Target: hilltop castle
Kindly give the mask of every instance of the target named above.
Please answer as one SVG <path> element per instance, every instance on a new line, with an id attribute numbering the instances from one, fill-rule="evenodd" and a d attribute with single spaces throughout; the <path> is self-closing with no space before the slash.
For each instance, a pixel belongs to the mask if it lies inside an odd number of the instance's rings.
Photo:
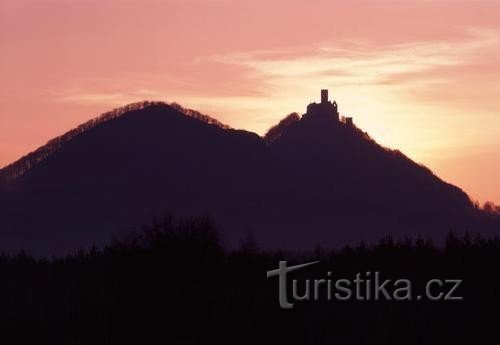
<path id="1" fill-rule="evenodd" d="M 328 89 L 321 89 L 321 103 L 310 103 L 307 107 L 306 115 L 304 113 L 303 118 L 307 120 L 322 121 L 333 121 L 338 123 L 342 123 L 349 126 L 353 125 L 353 121 L 352 117 L 344 117 L 340 118 L 336 101 L 330 102 L 328 95 Z"/>

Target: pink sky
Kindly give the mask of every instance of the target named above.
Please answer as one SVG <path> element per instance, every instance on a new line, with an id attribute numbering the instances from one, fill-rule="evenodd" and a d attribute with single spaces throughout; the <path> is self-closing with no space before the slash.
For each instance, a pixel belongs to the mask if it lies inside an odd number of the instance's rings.
<path id="1" fill-rule="evenodd" d="M 234 127 L 263 133 L 281 118 L 293 111 L 304 112 L 308 101 L 319 99 L 319 88 L 329 88 L 342 113 L 352 115 L 356 123 L 384 145 L 399 149 L 415 160 L 428 166 L 441 177 L 460 186 L 475 199 L 500 201 L 500 1 L 417 1 L 403 0 L 381 1 L 215 0 L 115 1 L 79 0 L 0 0 L 0 166 L 5 165 L 82 122 L 112 108 L 144 99 L 174 101 L 209 114 Z"/>

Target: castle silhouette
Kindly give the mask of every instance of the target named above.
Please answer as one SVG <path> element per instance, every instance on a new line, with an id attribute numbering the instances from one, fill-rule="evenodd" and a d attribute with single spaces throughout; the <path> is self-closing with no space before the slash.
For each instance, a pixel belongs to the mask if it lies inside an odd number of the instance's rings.
<path id="1" fill-rule="evenodd" d="M 327 89 L 321 89 L 321 103 L 311 103 L 307 106 L 307 110 L 303 117 L 304 120 L 312 121 L 331 122 L 342 123 L 349 126 L 353 125 L 353 117 L 340 117 L 339 115 L 337 102 L 335 100 L 332 102 L 329 100 L 328 91 Z"/>

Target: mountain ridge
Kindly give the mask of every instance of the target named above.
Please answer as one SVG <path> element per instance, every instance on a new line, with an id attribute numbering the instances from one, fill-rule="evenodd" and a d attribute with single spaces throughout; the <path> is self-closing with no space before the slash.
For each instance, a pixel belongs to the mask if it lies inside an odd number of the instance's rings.
<path id="1" fill-rule="evenodd" d="M 263 248 L 298 249 L 311 247 L 319 243 L 333 245 L 376 240 L 389 233 L 399 236 L 416 235 L 441 238 L 450 230 L 488 232 L 499 230 L 495 219 L 488 222 L 460 188 L 443 181 L 430 170 L 414 162 L 399 151 L 388 149 L 378 144 L 350 121 L 343 121 L 311 107 L 306 116 L 289 115 L 263 137 L 251 132 L 232 129 L 200 116 L 191 116 L 166 103 L 148 103 L 90 127 L 65 141 L 54 151 L 9 182 L 9 191 L 0 195 L 0 203 L 5 215 L 0 221 L 0 239 L 4 250 L 24 248 L 42 254 L 66 253 L 77 248 L 108 243 L 111 237 L 121 235 L 167 213 L 182 217 L 209 215 L 214 218 L 227 245 L 234 246 L 250 232 Z"/>

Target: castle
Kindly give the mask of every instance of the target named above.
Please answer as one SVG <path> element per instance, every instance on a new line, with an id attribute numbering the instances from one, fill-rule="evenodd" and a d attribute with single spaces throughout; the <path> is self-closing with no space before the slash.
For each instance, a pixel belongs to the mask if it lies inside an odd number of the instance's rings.
<path id="1" fill-rule="evenodd" d="M 353 117 L 344 117 L 340 118 L 336 101 L 330 102 L 327 89 L 321 89 L 321 103 L 310 103 L 307 107 L 306 115 L 305 113 L 302 117 L 307 120 L 335 122 L 338 123 L 342 123 L 349 126 L 353 125 Z"/>

